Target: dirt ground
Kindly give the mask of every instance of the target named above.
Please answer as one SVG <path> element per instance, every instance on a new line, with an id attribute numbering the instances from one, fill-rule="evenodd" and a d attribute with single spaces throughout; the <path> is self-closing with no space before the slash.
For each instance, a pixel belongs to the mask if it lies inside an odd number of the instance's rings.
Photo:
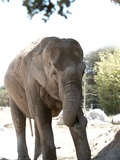
<path id="1" fill-rule="evenodd" d="M 9 107 L 4 108 L 4 110 L 1 106 L 0 111 L 0 160 L 1 160 L 4 158 L 11 160 L 16 160 L 17 158 L 16 141 L 16 137 L 15 132 L 10 113 L 10 111 Z M 118 125 L 113 125 L 110 123 L 103 123 L 98 125 L 96 124 L 89 124 L 88 122 L 87 132 L 88 140 L 90 145 L 92 156 L 92 157 L 96 156 L 101 149 L 102 149 L 114 139 L 114 136 L 120 128 L 120 126 Z M 56 125 L 56 121 L 54 118 L 53 123 L 53 129 L 55 142 L 58 160 L 77 160 L 73 143 L 69 130 L 66 126 L 62 125 Z M 27 119 L 27 128 L 26 132 L 27 136 L 27 142 L 29 154 L 31 158 L 32 159 L 33 159 L 34 151 L 34 135 L 32 138 L 29 123 L 29 122 Z M 42 160 L 40 156 L 38 160 Z"/>

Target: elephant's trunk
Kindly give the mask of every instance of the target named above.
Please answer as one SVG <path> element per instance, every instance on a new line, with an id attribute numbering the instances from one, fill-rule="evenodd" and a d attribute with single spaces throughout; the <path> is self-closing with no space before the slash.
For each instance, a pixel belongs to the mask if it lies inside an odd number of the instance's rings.
<path id="1" fill-rule="evenodd" d="M 81 104 L 82 94 L 81 94 L 82 92 L 79 86 L 79 85 L 72 84 L 68 84 L 68 85 L 64 87 L 63 100 L 63 120 L 66 126 L 67 125 L 69 127 L 73 126 L 74 125 L 78 122 L 78 111 L 79 113 L 80 115 L 80 109 L 82 114 Z"/>

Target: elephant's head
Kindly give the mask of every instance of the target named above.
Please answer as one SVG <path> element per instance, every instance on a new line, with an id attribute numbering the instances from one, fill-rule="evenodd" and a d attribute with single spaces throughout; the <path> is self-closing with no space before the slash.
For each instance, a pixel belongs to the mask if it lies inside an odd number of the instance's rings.
<path id="1" fill-rule="evenodd" d="M 79 117 L 78 114 L 81 114 L 83 117 L 81 108 L 82 94 L 82 77 L 84 72 L 85 66 L 83 62 L 83 53 L 82 49 L 80 45 L 76 40 L 72 39 L 61 39 L 54 37 L 52 38 L 46 38 L 42 40 L 39 52 L 34 59 L 33 68 L 35 68 L 34 71 L 34 76 L 39 83 L 46 88 L 47 92 L 54 98 L 58 100 L 62 101 L 63 107 L 63 116 L 64 122 L 68 127 L 72 126 L 78 122 L 76 121 L 80 121 L 78 117 Z"/>

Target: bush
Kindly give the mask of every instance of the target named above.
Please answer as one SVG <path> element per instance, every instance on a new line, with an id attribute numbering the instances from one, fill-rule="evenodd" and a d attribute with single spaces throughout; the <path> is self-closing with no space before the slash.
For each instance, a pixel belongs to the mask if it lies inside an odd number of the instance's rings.
<path id="1" fill-rule="evenodd" d="M 101 105 L 104 109 L 104 111 L 108 114 L 115 114 L 119 112 L 120 100 L 120 49 L 116 49 L 115 48 L 114 53 L 110 53 L 105 55 L 106 54 L 102 54 L 100 55 L 101 61 L 96 64 L 97 71 L 97 75 L 95 76 L 96 82 L 98 89 L 98 93 Z"/>
<path id="2" fill-rule="evenodd" d="M 3 87 L 0 87 L 0 106 L 8 106 L 9 104 L 9 98 L 7 90 Z"/>

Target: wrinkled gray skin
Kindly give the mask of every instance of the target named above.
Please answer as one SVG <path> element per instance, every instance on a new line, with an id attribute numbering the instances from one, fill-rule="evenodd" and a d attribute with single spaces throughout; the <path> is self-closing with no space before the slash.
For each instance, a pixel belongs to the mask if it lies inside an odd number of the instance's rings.
<path id="1" fill-rule="evenodd" d="M 16 132 L 17 138 L 17 142 L 18 160 L 30 160 L 27 149 L 26 145 L 25 130 L 26 117 L 34 119 L 35 125 L 35 149 L 34 160 L 37 160 L 38 157 L 42 152 L 43 160 L 57 160 L 56 153 L 56 149 L 54 144 L 54 140 L 53 133 L 51 125 L 52 117 L 57 116 L 63 108 L 63 118 L 65 125 L 69 127 L 74 143 L 76 149 L 76 153 L 78 160 L 90 160 L 90 151 L 87 139 L 86 133 L 86 129 L 87 121 L 83 114 L 81 107 L 82 93 L 82 77 L 84 72 L 85 66 L 83 62 L 83 52 L 79 44 L 76 40 L 72 39 L 61 39 L 54 37 L 47 37 L 40 42 L 36 44 L 30 51 L 25 50 L 20 53 L 12 62 L 9 67 L 5 76 L 5 85 L 8 91 L 10 98 L 11 108 L 11 112 Z"/>

